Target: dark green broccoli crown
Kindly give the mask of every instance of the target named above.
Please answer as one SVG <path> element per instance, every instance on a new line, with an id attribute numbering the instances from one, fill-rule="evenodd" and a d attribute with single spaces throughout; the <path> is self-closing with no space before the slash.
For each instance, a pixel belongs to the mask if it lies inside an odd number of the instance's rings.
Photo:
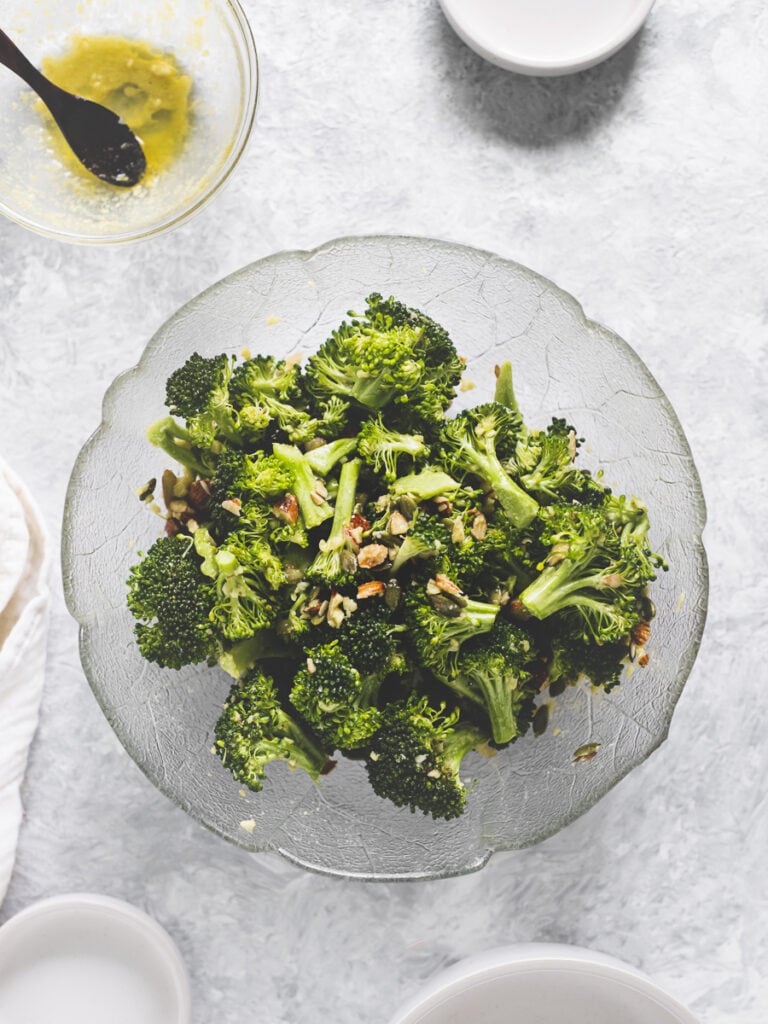
<path id="1" fill-rule="evenodd" d="M 491 657 L 501 657 L 510 670 L 517 672 L 518 679 L 525 680 L 530 677 L 530 665 L 536 658 L 538 653 L 536 641 L 531 632 L 524 625 L 517 623 L 506 617 L 497 616 L 493 627 L 477 649 Z"/>
<path id="2" fill-rule="evenodd" d="M 524 627 L 505 618 L 497 617 L 490 632 L 479 640 L 471 640 L 463 645 L 456 659 L 453 672 L 441 677 L 444 683 L 462 697 L 480 706 L 488 717 L 494 741 L 499 744 L 505 744 L 524 733 L 532 720 L 536 684 L 531 670 L 537 651 L 533 637 Z"/>
<path id="3" fill-rule="evenodd" d="M 360 601 L 354 613 L 347 617 L 338 631 L 338 640 L 339 648 L 364 677 L 382 678 L 391 670 L 393 665 L 399 665 L 401 659 L 397 638 L 402 627 L 393 621 L 392 616 L 380 599 L 373 598 Z"/>
<path id="4" fill-rule="evenodd" d="M 216 487 L 229 484 L 229 497 L 245 498 L 253 495 L 268 501 L 282 496 L 289 490 L 292 481 L 291 474 L 277 457 L 260 451 L 250 455 L 228 450 L 221 457 L 214 480 Z"/>
<path id="5" fill-rule="evenodd" d="M 434 560 L 452 544 L 450 530 L 444 518 L 419 509 L 406 532 L 400 539 L 400 544 L 392 564 L 392 573 L 397 575 L 406 564 L 416 559 L 426 562 L 427 571 L 431 572 Z"/>
<path id="6" fill-rule="evenodd" d="M 340 650 L 336 641 L 308 650 L 306 665 L 296 673 L 290 695 L 291 703 L 328 744 L 339 749 L 353 749 L 364 745 L 378 728 L 379 712 L 374 703 L 378 689 L 366 685 L 359 671 Z"/>
<path id="7" fill-rule="evenodd" d="M 315 779 L 328 771 L 332 764 L 317 740 L 304 730 L 281 706 L 273 679 L 257 669 L 234 684 L 215 729 L 215 750 L 236 780 L 257 791 L 262 789 L 266 766 L 276 760 L 286 761 L 291 768 L 300 767 Z"/>
<path id="8" fill-rule="evenodd" d="M 209 615 L 215 601 L 215 592 L 210 582 L 200 573 L 200 560 L 193 548 L 189 537 L 162 537 L 154 543 L 138 564 L 132 567 L 128 581 L 128 607 L 138 620 L 135 631 L 141 653 L 145 658 L 162 666 L 176 669 L 206 660 L 216 653 L 217 645 L 211 629 Z"/>
<path id="9" fill-rule="evenodd" d="M 446 402 L 440 406 L 442 410 L 446 409 L 454 395 L 456 387 L 460 382 L 464 366 L 446 329 L 421 311 L 410 307 L 392 297 L 384 300 L 379 293 L 373 293 L 368 297 L 366 315 L 372 319 L 378 317 L 396 327 L 407 325 L 420 331 L 420 341 L 418 353 L 425 365 L 440 375 L 433 378 L 436 387 L 440 385 L 444 393 L 442 397 Z"/>
<path id="10" fill-rule="evenodd" d="M 583 624 L 579 616 L 567 611 L 560 618 L 550 639 L 550 649 L 548 661 L 548 680 L 550 687 L 555 687 L 558 693 L 563 686 L 575 684 L 581 677 L 586 677 L 592 685 L 608 691 L 619 684 L 626 663 L 629 650 L 626 638 L 617 642 L 597 644 L 591 638 L 585 639 Z"/>
<path id="11" fill-rule="evenodd" d="M 166 404 L 173 415 L 180 415 L 186 419 L 190 419 L 209 410 L 214 395 L 222 389 L 226 388 L 231 372 L 231 362 L 229 357 L 223 354 L 207 359 L 194 352 L 188 359 L 183 366 L 174 371 L 166 382 Z"/>
<path id="12" fill-rule="evenodd" d="M 483 742 L 483 734 L 475 727 L 458 725 L 459 712 L 446 713 L 445 706 L 431 707 L 428 698 L 412 695 L 405 700 L 388 704 L 382 711 L 381 726 L 372 741 L 366 767 L 371 785 L 377 795 L 390 800 L 398 807 L 409 807 L 412 812 L 417 809 L 436 818 L 449 819 L 459 817 L 465 809 L 467 791 L 459 775 L 462 759 L 469 751 Z"/>
<path id="13" fill-rule="evenodd" d="M 291 474 L 275 456 L 259 452 L 252 455 L 231 448 L 225 450 L 218 459 L 215 473 L 211 482 L 211 494 L 207 513 L 210 527 L 218 541 L 223 541 L 229 532 L 238 527 L 239 517 L 230 504 L 224 508 L 224 503 L 239 503 L 243 506 L 255 497 L 267 501 L 273 501 L 284 495 L 291 487 Z"/>
<path id="14" fill-rule="evenodd" d="M 350 312 L 351 320 L 343 323 L 308 361 L 305 378 L 309 392 L 319 401 L 334 396 L 352 400 L 370 411 L 383 410 L 387 423 L 400 429 L 440 417 L 454 396 L 463 368 L 446 333 L 425 316 L 398 304 L 392 306 L 396 319 L 388 311 L 391 306 L 374 293 L 369 297 L 365 316 L 359 317 Z"/>
<path id="15" fill-rule="evenodd" d="M 406 592 L 404 601 L 408 643 L 415 656 L 422 665 L 435 669 L 438 673 L 445 674 L 451 672 L 461 644 L 474 637 L 490 631 L 499 611 L 499 605 L 471 600 L 461 596 L 457 597 L 435 585 L 433 580 L 424 587 L 413 587 Z"/>

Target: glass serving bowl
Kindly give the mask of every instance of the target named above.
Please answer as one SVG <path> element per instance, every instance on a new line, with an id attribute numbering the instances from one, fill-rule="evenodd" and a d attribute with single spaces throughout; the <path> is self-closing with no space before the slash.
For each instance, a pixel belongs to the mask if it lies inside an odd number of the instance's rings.
<path id="1" fill-rule="evenodd" d="M 0 167 L 0 211 L 23 226 L 64 241 L 84 243 L 117 243 L 152 236 L 181 222 L 208 202 L 228 177 L 241 156 L 253 125 L 258 91 L 258 67 L 254 39 L 239 0 L 179 0 L 173 3 L 140 0 L 8 0 L 2 4 L 3 29 L 38 68 L 44 59 L 65 53 L 75 36 L 115 36 L 148 44 L 153 51 L 173 54 L 180 70 L 191 78 L 189 130 L 178 156 L 163 170 L 128 189 L 108 185 L 60 159 L 49 128 L 30 89 L 8 70 L 0 66 L 0 135 L 6 142 Z"/>
<path id="2" fill-rule="evenodd" d="M 520 848 L 543 840 L 584 812 L 661 743 L 697 652 L 705 620 L 708 587 L 706 559 L 701 537 L 706 514 L 699 479 L 677 417 L 655 380 L 631 348 L 607 329 L 587 320 L 577 301 L 530 270 L 482 251 L 434 240 L 400 237 L 333 240 L 315 251 L 282 253 L 250 265 L 212 286 L 173 316 L 151 340 L 138 366 L 117 378 L 104 397 L 103 423 L 79 455 L 69 486 L 64 519 L 63 566 L 67 604 L 81 626 L 81 654 L 85 671 L 100 705 L 129 754 L 157 787 L 202 824 L 249 851 L 274 850 L 306 868 L 347 876 L 382 879 L 439 877 L 479 869 L 495 850 Z M 568 418 L 588 440 L 579 459 L 618 491 L 640 494 L 650 507 L 653 545 L 671 564 L 651 587 L 656 609 L 648 667 L 638 669 L 607 695 L 580 684 L 559 697 L 544 736 L 528 735 L 489 760 L 470 753 L 463 775 L 478 778 L 462 818 L 443 823 L 393 806 L 372 793 L 363 764 L 343 759 L 319 784 L 281 763 L 270 765 L 263 792 L 251 793 L 235 782 L 212 751 L 213 729 L 232 682 L 219 668 L 195 667 L 176 672 L 146 663 L 139 654 L 125 600 L 128 569 L 160 532 L 159 522 L 136 498 L 137 488 L 167 467 L 167 458 L 144 440 L 147 424 L 164 414 L 164 381 L 194 350 L 205 356 L 242 350 L 280 355 L 311 352 L 373 290 L 392 295 L 427 312 L 449 330 L 477 388 L 460 393 L 455 407 L 473 405 L 492 396 L 495 363 L 511 358 L 521 407 L 529 425 L 546 425 L 554 414 Z M 574 752 L 585 743 L 601 744 L 591 761 L 574 763 Z"/>

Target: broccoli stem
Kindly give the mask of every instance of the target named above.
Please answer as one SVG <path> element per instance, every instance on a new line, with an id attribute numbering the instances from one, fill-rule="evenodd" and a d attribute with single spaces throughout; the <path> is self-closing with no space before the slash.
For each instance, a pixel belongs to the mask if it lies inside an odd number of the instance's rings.
<path id="1" fill-rule="evenodd" d="M 452 731 L 447 733 L 442 740 L 442 760 L 445 766 L 452 769 L 458 778 L 462 761 L 470 752 L 483 743 L 487 742 L 487 735 L 474 725 L 466 724 L 459 724 Z"/>
<path id="2" fill-rule="evenodd" d="M 600 589 L 602 579 L 610 571 L 606 569 L 589 575 L 585 575 L 582 565 L 566 557 L 560 564 L 546 568 L 519 594 L 519 599 L 526 609 L 537 618 L 543 619 L 566 607 L 595 600 L 579 596 L 578 592 L 588 588 Z"/>
<path id="3" fill-rule="evenodd" d="M 340 438 L 304 453 L 305 459 L 315 473 L 324 478 L 336 464 L 355 450 L 357 445 L 357 438 Z"/>
<path id="4" fill-rule="evenodd" d="M 394 481 L 390 488 L 391 492 L 396 495 L 410 495 L 416 499 L 425 501 L 438 496 L 454 494 L 460 488 L 460 484 L 449 475 L 439 470 L 428 469 L 401 477 Z"/>
<path id="5" fill-rule="evenodd" d="M 328 542 L 342 540 L 344 528 L 349 521 L 354 511 L 357 491 L 357 486 L 361 465 L 361 460 L 356 458 L 346 462 L 341 466 L 333 520 Z"/>
<path id="6" fill-rule="evenodd" d="M 475 627 L 478 632 L 484 632 L 491 629 L 495 621 L 499 611 L 499 605 L 488 602 L 484 602 L 471 599 L 467 599 L 466 604 L 461 607 L 461 618 L 469 622 Z"/>
<path id="7" fill-rule="evenodd" d="M 276 659 L 288 657 L 292 652 L 275 637 L 271 631 L 259 630 L 254 636 L 235 643 L 227 650 L 219 654 L 218 665 L 233 678 L 239 678 L 245 675 L 256 663 L 269 659 Z"/>
<path id="8" fill-rule="evenodd" d="M 320 548 L 309 570 L 310 575 L 315 572 L 322 576 L 329 574 L 333 578 L 340 572 L 339 553 L 344 543 L 344 528 L 353 514 L 355 506 L 357 485 L 361 464 L 361 459 L 353 459 L 343 464 L 340 471 L 333 521 L 329 535 L 326 540 L 320 542 Z"/>
<path id="9" fill-rule="evenodd" d="M 205 477 L 211 470 L 199 459 L 188 431 L 171 416 L 167 416 L 153 423 L 148 429 L 146 435 L 151 444 L 162 449 L 174 460 L 199 475 Z"/>
<path id="10" fill-rule="evenodd" d="M 313 496 L 317 494 L 313 469 L 302 452 L 295 446 L 278 443 L 274 443 L 272 452 L 291 473 L 293 488 L 306 528 L 311 529 L 321 524 L 333 515 L 333 510 L 327 501 L 316 502 Z"/>
<path id="11" fill-rule="evenodd" d="M 483 465 L 479 467 L 482 471 L 479 475 L 490 485 L 510 522 L 514 526 L 521 529 L 529 525 L 538 513 L 539 505 L 534 499 L 517 485 L 507 474 L 496 457 L 489 454 L 483 460 Z"/>
<path id="12" fill-rule="evenodd" d="M 494 398 L 495 402 L 505 406 L 515 412 L 520 413 L 519 407 L 514 390 L 512 365 L 510 361 L 506 361 L 497 368 L 495 393 Z"/>
<path id="13" fill-rule="evenodd" d="M 300 768 L 306 772 L 314 779 L 327 773 L 334 763 L 330 761 L 327 753 L 312 736 L 300 727 L 293 717 L 281 710 L 277 714 L 276 723 L 285 737 L 291 744 L 291 756 L 287 763 L 291 769 Z"/>

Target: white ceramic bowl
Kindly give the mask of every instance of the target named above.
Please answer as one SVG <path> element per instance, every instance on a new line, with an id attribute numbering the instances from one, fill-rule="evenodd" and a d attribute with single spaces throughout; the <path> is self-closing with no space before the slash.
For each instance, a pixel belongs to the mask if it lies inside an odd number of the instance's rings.
<path id="1" fill-rule="evenodd" d="M 567 0 L 440 0 L 447 19 L 458 35 L 482 57 L 506 69 L 520 73 L 539 76 L 563 75 L 586 69 L 613 55 L 638 32 L 652 8 L 654 0 Z"/>
<path id="2" fill-rule="evenodd" d="M 42 900 L 13 917 L 0 928 L 0 1021 L 30 1024 L 160 1024 L 190 1024 L 190 991 L 186 969 L 174 942 L 156 921 L 130 904 L 104 896 L 92 894 L 72 894 Z"/>
<path id="3" fill-rule="evenodd" d="M 616 959 L 573 946 L 550 944 L 526 944 L 492 950 L 457 963 L 431 980 L 420 993 L 397 1013 L 389 1024 L 532 1024 L 698 1024 L 690 1012 L 659 988 L 644 974 Z"/>

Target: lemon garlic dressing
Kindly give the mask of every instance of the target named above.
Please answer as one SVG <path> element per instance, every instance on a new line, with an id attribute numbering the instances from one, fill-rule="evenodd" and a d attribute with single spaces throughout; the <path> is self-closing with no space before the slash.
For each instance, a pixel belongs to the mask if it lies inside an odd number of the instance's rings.
<path id="1" fill-rule="evenodd" d="M 43 72 L 57 85 L 84 98 L 100 103 L 117 113 L 140 140 L 147 160 L 147 178 L 160 172 L 171 164 L 182 148 L 189 129 L 191 78 L 181 71 L 173 55 L 153 48 L 145 42 L 115 36 L 109 37 L 75 36 L 64 54 L 46 57 L 42 63 Z M 52 142 L 61 161 L 70 169 L 87 176 L 59 133 L 51 122 Z"/>

